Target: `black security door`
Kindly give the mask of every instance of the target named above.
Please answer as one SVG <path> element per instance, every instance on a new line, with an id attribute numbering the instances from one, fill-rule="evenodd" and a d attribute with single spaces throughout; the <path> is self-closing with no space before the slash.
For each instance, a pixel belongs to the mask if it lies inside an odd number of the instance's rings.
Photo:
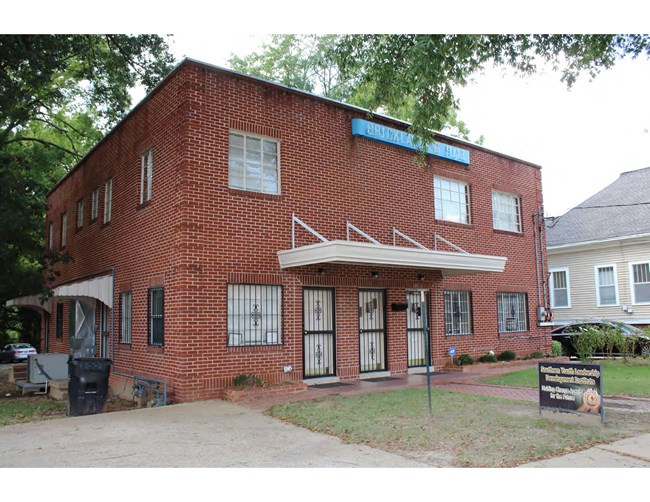
<path id="1" fill-rule="evenodd" d="M 359 305 L 358 309 L 359 317 L 359 334 L 360 368 L 361 373 L 386 370 L 387 349 L 386 342 L 385 317 L 385 290 L 359 290 Z"/>
<path id="2" fill-rule="evenodd" d="M 408 347 L 407 351 L 408 363 L 408 367 L 417 367 L 426 366 L 426 357 L 424 325 L 421 307 L 421 291 L 416 290 L 406 292 L 407 302 L 407 341 Z M 427 319 L 430 320 L 428 307 L 429 301 L 429 296 L 427 291 L 425 303 L 427 310 Z"/>
<path id="3" fill-rule="evenodd" d="M 335 301 L 333 288 L 303 288 L 303 342 L 304 378 L 308 378 L 332 376 L 336 375 L 335 360 L 335 322 L 334 309 Z"/>

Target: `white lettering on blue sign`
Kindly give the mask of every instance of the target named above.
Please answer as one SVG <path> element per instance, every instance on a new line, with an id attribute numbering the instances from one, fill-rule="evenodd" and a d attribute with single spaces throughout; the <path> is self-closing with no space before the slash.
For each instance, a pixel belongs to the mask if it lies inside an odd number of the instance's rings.
<path id="1" fill-rule="evenodd" d="M 417 148 L 413 135 L 404 131 L 399 130 L 367 121 L 363 119 L 352 119 L 352 135 L 362 137 L 415 151 Z M 470 162 L 470 151 L 449 145 L 434 142 L 427 147 L 426 153 L 430 155 L 460 163 L 468 166 Z"/>

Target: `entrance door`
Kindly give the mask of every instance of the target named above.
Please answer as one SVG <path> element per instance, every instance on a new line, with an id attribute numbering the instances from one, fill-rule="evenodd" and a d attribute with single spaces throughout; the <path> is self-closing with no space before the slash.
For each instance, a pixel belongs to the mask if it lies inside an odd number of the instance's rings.
<path id="1" fill-rule="evenodd" d="M 330 288 L 303 288 L 303 340 L 304 378 L 332 376 L 336 375 L 335 360 L 335 323 L 334 308 L 335 304 L 334 289 Z"/>
<path id="2" fill-rule="evenodd" d="M 417 367 L 426 366 L 426 351 L 424 327 L 421 309 L 421 298 L 419 289 L 412 291 L 407 291 L 406 295 L 407 301 L 407 338 L 408 348 L 407 353 L 408 363 L 408 367 Z M 429 296 L 427 291 L 426 295 L 427 317 L 427 321 L 430 322 L 429 309 L 428 310 L 429 300 Z"/>
<path id="3" fill-rule="evenodd" d="M 359 317 L 359 333 L 360 367 L 360 372 L 384 371 L 387 367 L 386 363 L 387 355 L 385 321 L 385 290 L 359 290 L 359 305 L 358 309 Z"/>
<path id="4" fill-rule="evenodd" d="M 71 317 L 73 317 L 74 332 L 72 340 L 72 350 L 74 358 L 94 357 L 96 352 L 95 333 L 96 328 L 95 323 L 95 310 L 94 305 L 90 305 L 78 300 L 73 300 L 71 303 Z"/>
<path id="5" fill-rule="evenodd" d="M 100 333 L 100 358 L 108 358 L 108 348 L 109 326 L 109 309 L 106 304 L 102 303 L 101 306 Z"/>

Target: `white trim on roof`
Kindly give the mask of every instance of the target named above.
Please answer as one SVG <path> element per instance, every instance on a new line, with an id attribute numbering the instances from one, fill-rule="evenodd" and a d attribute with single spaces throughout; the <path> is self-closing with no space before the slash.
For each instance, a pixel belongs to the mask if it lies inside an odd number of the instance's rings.
<path id="1" fill-rule="evenodd" d="M 339 240 L 314 244 L 293 249 L 277 251 L 281 269 L 327 263 L 344 264 L 369 265 L 441 270 L 445 276 L 464 275 L 493 272 L 503 272 L 507 259 L 505 257 L 438 251 L 433 251 L 411 248 L 344 241 Z"/>
<path id="2" fill-rule="evenodd" d="M 586 247 L 584 248 L 597 247 L 604 244 L 605 245 L 609 244 L 614 245 L 620 241 L 624 241 L 641 240 L 646 239 L 650 240 L 650 234 L 646 233 L 647 234 L 640 234 L 614 237 L 600 240 L 587 241 L 583 241 L 557 245 L 547 245 L 547 251 L 551 253 L 556 252 L 571 251 L 575 248 Z"/>
<path id="3" fill-rule="evenodd" d="M 37 309 L 41 309 L 51 314 L 51 302 L 49 299 L 42 303 L 39 295 L 31 295 L 29 296 L 19 297 L 6 301 L 5 305 L 8 307 L 14 306 L 35 308 Z"/>

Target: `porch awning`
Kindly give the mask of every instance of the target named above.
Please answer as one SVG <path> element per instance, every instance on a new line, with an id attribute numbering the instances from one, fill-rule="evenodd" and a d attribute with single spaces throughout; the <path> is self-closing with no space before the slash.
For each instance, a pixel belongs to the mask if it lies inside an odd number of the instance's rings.
<path id="1" fill-rule="evenodd" d="M 505 257 L 421 249 L 337 240 L 318 243 L 287 250 L 282 250 L 277 252 L 281 269 L 327 263 L 404 267 L 441 270 L 445 276 L 467 275 L 480 273 L 497 272 L 503 272 L 507 259 Z"/>
<path id="2" fill-rule="evenodd" d="M 13 306 L 27 307 L 37 309 L 41 309 L 51 313 L 51 301 L 47 300 L 43 303 L 41 303 L 39 295 L 31 295 L 29 296 L 19 297 L 6 301 L 5 305 L 8 307 Z"/>
<path id="3" fill-rule="evenodd" d="M 85 280 L 70 283 L 59 286 L 53 289 L 53 297 L 86 297 L 99 300 L 110 308 L 113 308 L 113 279 L 112 274 Z"/>

